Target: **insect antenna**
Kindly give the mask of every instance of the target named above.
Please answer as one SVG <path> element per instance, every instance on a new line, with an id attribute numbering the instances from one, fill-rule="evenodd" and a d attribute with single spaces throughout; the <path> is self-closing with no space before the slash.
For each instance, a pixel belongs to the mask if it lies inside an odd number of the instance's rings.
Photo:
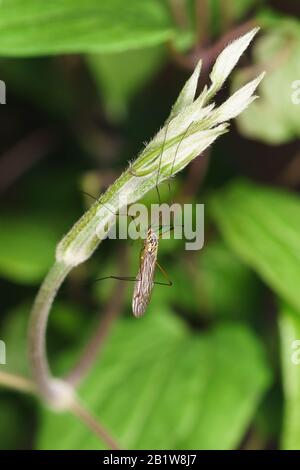
<path id="1" fill-rule="evenodd" d="M 129 216 L 135 224 L 137 228 L 137 226 L 135 220 L 133 216 L 129 214 L 118 214 L 114 212 L 105 204 L 101 202 L 99 203 L 102 205 L 113 214 L 117 216 L 117 215 L 121 216 L 119 215 L 125 216 Z M 88 196 L 96 201 L 99 199 L 89 193 L 81 190 L 80 192 L 83 194 Z"/>
<path id="2" fill-rule="evenodd" d="M 168 182 L 169 194 L 171 202 L 172 205 L 174 201 L 173 200 L 174 195 L 171 195 L 171 179 L 172 179 L 175 162 L 177 157 L 180 146 L 183 141 L 187 135 L 188 131 L 193 123 L 192 121 L 188 126 L 180 140 L 176 148 L 174 156 L 171 167 L 170 174 L 168 178 Z"/>
<path id="3" fill-rule="evenodd" d="M 156 189 L 158 197 L 159 203 L 160 205 L 161 203 L 161 201 L 160 194 L 158 186 L 159 186 L 159 179 L 161 167 L 162 159 L 163 154 L 167 136 L 168 131 L 169 127 L 169 123 L 168 122 L 166 129 L 166 131 L 164 137 L 163 144 L 159 159 L 157 174 L 156 181 Z"/>
<path id="4" fill-rule="evenodd" d="M 87 196 L 91 198 L 95 201 L 96 201 L 99 199 L 89 193 L 85 191 L 81 190 L 80 189 L 80 193 L 82 193 L 82 194 Z"/>
<path id="5" fill-rule="evenodd" d="M 171 193 L 171 181 L 175 164 L 176 158 L 178 154 L 179 150 L 181 144 L 185 138 L 189 130 L 193 123 L 193 120 L 188 126 L 182 136 L 175 150 L 174 156 L 172 161 L 170 173 L 167 180 L 169 192 L 169 196 L 171 201 L 171 206 L 173 203 L 173 197 Z M 161 204 L 161 200 L 158 185 L 159 179 L 162 160 L 162 156 L 163 154 L 167 136 L 168 131 L 170 122 L 168 123 L 165 134 L 164 138 L 163 147 L 160 155 L 157 175 L 156 182 L 156 188 L 158 196 L 159 202 L 159 204 Z M 162 226 L 160 225 L 158 226 L 159 230 L 161 230 Z M 171 232 L 172 228 L 171 229 L 169 228 Z"/>

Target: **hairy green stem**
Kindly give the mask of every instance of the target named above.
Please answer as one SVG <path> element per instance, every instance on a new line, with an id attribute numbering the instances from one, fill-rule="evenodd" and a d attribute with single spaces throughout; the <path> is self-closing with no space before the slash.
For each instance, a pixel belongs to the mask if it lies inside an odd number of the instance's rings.
<path id="1" fill-rule="evenodd" d="M 120 314 L 124 302 L 125 292 L 125 283 L 120 280 L 118 280 L 115 286 L 110 299 L 104 309 L 104 313 L 100 317 L 99 323 L 77 362 L 66 378 L 67 382 L 74 386 L 78 386 L 87 374 L 95 361 L 99 358 L 99 354 L 103 347 L 112 328 L 113 324 Z M 118 255 L 119 261 L 119 276 L 125 276 L 128 272 L 128 247 L 124 246 Z"/>
<path id="2" fill-rule="evenodd" d="M 29 356 L 34 380 L 41 395 L 47 402 L 52 403 L 59 399 L 56 393 L 47 357 L 46 342 L 46 333 L 49 313 L 54 299 L 58 290 L 66 277 L 73 267 L 85 261 L 93 252 L 102 240 L 101 235 L 103 227 L 110 227 L 115 221 L 115 214 L 125 205 L 138 199 L 156 184 L 154 178 L 133 176 L 128 169 L 106 192 L 79 220 L 59 244 L 57 250 L 57 260 L 49 272 L 40 288 L 32 309 L 29 330 Z"/>
<path id="3" fill-rule="evenodd" d="M 130 168 L 115 182 L 99 200 L 94 203 L 91 207 L 79 220 L 62 240 L 58 246 L 56 256 L 57 260 L 49 272 L 40 288 L 32 309 L 29 330 L 29 356 L 34 380 L 41 395 L 45 400 L 51 403 L 59 398 L 56 393 L 47 357 L 46 344 L 46 333 L 49 313 L 54 299 L 58 290 L 66 277 L 73 267 L 83 262 L 90 257 L 101 241 L 101 231 L 113 225 L 115 221 L 115 214 L 126 205 L 138 200 L 145 193 L 155 186 L 155 174 L 151 177 L 138 177 L 132 175 Z"/>
<path id="4" fill-rule="evenodd" d="M 57 291 L 61 285 L 70 270 L 70 268 L 63 263 L 56 262 L 49 272 L 41 286 L 33 306 L 29 328 L 29 356 L 31 364 L 33 376 L 35 382 L 41 395 L 48 401 L 52 401 L 53 397 L 52 380 L 47 358 L 46 343 L 46 332 L 49 313 Z"/>
<path id="5" fill-rule="evenodd" d="M 171 113 L 164 126 L 146 147 L 134 162 L 104 194 L 91 207 L 70 230 L 57 246 L 55 263 L 44 280 L 34 303 L 31 315 L 29 331 L 29 353 L 34 381 L 41 396 L 49 405 L 58 410 L 69 409 L 74 405 L 74 390 L 70 383 L 52 377 L 47 358 L 46 345 L 46 333 L 49 313 L 54 299 L 59 288 L 68 274 L 74 267 L 87 260 L 106 237 L 116 218 L 116 214 L 126 206 L 142 198 L 149 190 L 178 173 L 215 141 L 218 137 L 228 131 L 228 121 L 243 111 L 256 97 L 253 93 L 263 78 L 263 74 L 240 89 L 219 107 L 208 103 L 220 89 L 236 64 L 240 56 L 246 49 L 258 30 L 254 29 L 229 45 L 218 57 L 210 75 L 211 85 L 205 88 L 198 98 L 195 97 L 201 66 L 199 62 L 190 78 L 186 83 L 172 109 Z"/>

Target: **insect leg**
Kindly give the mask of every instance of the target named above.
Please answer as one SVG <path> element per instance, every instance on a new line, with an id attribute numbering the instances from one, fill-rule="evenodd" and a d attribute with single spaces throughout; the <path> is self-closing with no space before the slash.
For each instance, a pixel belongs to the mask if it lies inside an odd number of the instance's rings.
<path id="1" fill-rule="evenodd" d="M 94 282 L 109 279 L 113 279 L 125 281 L 134 282 L 139 282 L 143 281 L 141 279 L 137 279 L 133 276 L 118 276 L 110 275 L 112 276 L 107 276 L 102 278 L 98 278 L 94 280 Z M 158 282 L 154 281 L 153 284 L 158 285 L 162 285 L 171 286 L 173 283 L 170 281 L 167 283 Z M 159 269 L 163 269 L 160 267 L 159 265 Z"/>
<path id="2" fill-rule="evenodd" d="M 182 225 L 176 225 L 171 227 L 167 230 L 165 232 L 161 231 L 161 233 L 159 235 L 159 239 L 161 239 L 164 234 L 175 230 L 176 227 L 182 227 L 183 229 L 184 225 L 185 224 L 180 224 Z M 161 230 L 163 226 L 162 226 L 158 229 Z"/>
<path id="3" fill-rule="evenodd" d="M 168 178 L 168 184 L 170 199 L 171 197 L 171 179 L 173 175 L 174 166 L 175 164 L 176 158 L 178 154 L 179 149 L 182 142 L 186 136 L 188 132 L 188 131 L 193 123 L 192 121 L 188 126 L 179 142 L 175 151 L 174 157 L 172 163 L 169 177 Z"/>
<path id="4" fill-rule="evenodd" d="M 169 278 L 167 273 L 161 265 L 156 261 L 156 265 L 159 269 L 167 281 L 167 283 L 165 283 L 155 282 L 155 284 L 165 285 L 170 287 L 173 286 L 173 283 Z"/>
<path id="5" fill-rule="evenodd" d="M 128 214 L 121 214 L 117 212 L 118 213 L 113 212 L 110 208 L 103 203 L 99 203 L 101 204 L 108 210 L 116 216 L 123 216 L 130 217 L 131 219 L 134 223 L 137 228 L 137 226 L 135 220 L 135 219 L 132 215 Z M 98 199 L 94 196 L 89 193 L 84 191 L 79 191 L 83 194 L 88 196 L 96 201 L 98 201 Z"/>
<path id="6" fill-rule="evenodd" d="M 84 195 L 88 196 L 94 200 L 96 201 L 99 199 L 89 193 L 85 191 L 80 190 L 80 192 Z"/>
<path id="7" fill-rule="evenodd" d="M 138 171 L 132 168 L 132 165 L 130 165 L 129 170 L 128 170 L 130 174 L 134 176 L 141 177 L 146 176 L 151 173 L 151 170 L 147 169 L 149 170 L 143 170 L 145 171 L 140 170 Z"/>
<path id="8" fill-rule="evenodd" d="M 162 225 L 158 226 L 158 231 L 161 233 L 158 233 L 158 238 L 161 240 L 164 234 L 175 230 L 176 227 L 184 227 L 184 224 L 179 224 L 181 225 L 174 225 L 170 227 L 169 225 Z M 162 230 L 164 226 L 169 228 L 165 231 Z M 152 225 L 152 227 L 155 232 L 155 229 Z"/>
<path id="9" fill-rule="evenodd" d="M 166 141 L 167 137 L 168 130 L 169 128 L 169 123 L 166 128 L 166 130 L 163 142 L 162 150 L 160 154 L 158 166 L 158 168 L 156 180 L 156 189 L 158 197 L 159 203 L 161 206 L 161 200 L 158 186 L 159 184 L 160 169 L 161 169 L 162 158 Z"/>
<path id="10" fill-rule="evenodd" d="M 105 280 L 106 279 L 114 279 L 128 281 L 136 281 L 136 278 L 133 276 L 117 276 L 112 275 L 104 277 L 95 279 L 94 282 L 99 281 Z"/>
<path id="11" fill-rule="evenodd" d="M 158 166 L 156 181 L 156 189 L 158 197 L 159 203 L 160 204 L 161 204 L 161 200 L 159 191 L 158 187 L 159 183 L 160 170 L 161 168 L 162 158 L 166 142 L 169 125 L 169 122 L 166 127 L 166 131 L 164 137 L 162 147 L 162 149 L 159 155 L 154 159 L 153 163 L 155 163 L 157 159 L 159 159 Z M 137 171 L 130 167 L 129 170 L 130 173 L 135 176 L 145 176 L 151 172 L 149 169 L 144 171 Z"/>

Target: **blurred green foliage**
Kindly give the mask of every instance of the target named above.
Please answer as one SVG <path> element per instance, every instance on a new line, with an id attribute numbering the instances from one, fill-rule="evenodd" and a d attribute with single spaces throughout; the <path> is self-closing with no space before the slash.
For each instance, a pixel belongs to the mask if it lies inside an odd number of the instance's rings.
<path id="1" fill-rule="evenodd" d="M 19 216 L 13 216 L 1 216 L 0 249 L 0 271 L 3 276 L 13 281 L 23 283 L 35 283 L 41 280 L 53 262 L 55 247 L 59 233 L 49 222 L 48 218 L 40 219 L 23 215 Z"/>
<path id="2" fill-rule="evenodd" d="M 297 92 L 293 86 L 300 74 L 299 52 L 300 46 L 300 35 L 299 22 L 293 19 L 278 20 L 277 26 L 266 30 L 266 34 L 256 42 L 253 55 L 254 61 L 252 66 L 237 74 L 235 85 L 257 74 L 257 70 L 266 70 L 267 75 L 261 86 L 260 100 L 255 103 L 237 119 L 241 130 L 245 135 L 273 144 L 281 144 L 300 137 L 299 110 L 297 104 L 292 102 L 292 94 Z M 272 119 L 269 118 L 272 112 Z"/>
<path id="3" fill-rule="evenodd" d="M 160 66 L 165 55 L 163 47 L 154 47 L 156 48 L 141 49 L 112 54 L 95 54 L 87 57 L 88 64 L 99 88 L 108 115 L 111 119 L 118 118 L 123 118 L 127 111 L 127 107 L 133 95 L 139 91 L 142 87 L 155 73 Z M 119 79 L 122 75 L 122 80 Z"/>
<path id="4" fill-rule="evenodd" d="M 144 321 L 132 323 L 132 319 L 120 320 L 116 326 L 101 359 L 81 388 L 81 395 L 89 406 L 115 434 L 119 441 L 127 448 L 231 448 L 238 444 L 247 422 L 270 379 L 268 368 L 262 351 L 256 339 L 245 327 L 227 324 L 204 334 L 194 334 L 162 303 L 153 302 Z M 57 416 L 43 412 L 41 433 L 38 448 L 82 449 L 99 448 L 99 441 L 71 416 Z M 228 430 L 228 420 L 231 424 Z"/>
<path id="5" fill-rule="evenodd" d="M 81 194 L 82 188 L 96 197 L 110 184 L 162 124 L 178 92 L 200 55 L 204 59 L 203 78 L 208 80 L 212 43 L 233 40 L 236 26 L 260 23 L 262 30 L 249 55 L 243 58 L 231 84 L 233 89 L 262 70 L 268 71 L 258 93 L 262 97 L 238 118 L 237 127 L 170 184 L 159 188 L 162 201 L 205 203 L 206 231 L 204 248 L 198 252 L 186 252 L 181 240 L 161 240 L 158 259 L 174 283 L 173 287 L 156 286 L 145 318 L 137 321 L 131 317 L 132 282 L 127 285 L 123 305 L 95 365 L 79 390 L 84 402 L 121 442 L 123 448 L 225 449 L 244 448 L 300 448 L 300 368 L 291 361 L 291 342 L 300 339 L 299 248 L 300 218 L 299 107 L 291 102 L 292 83 L 299 78 L 299 9 L 296 2 L 220 0 L 197 1 L 147 0 L 59 0 L 10 0 L 0 2 L 0 78 L 7 84 L 7 105 L 0 107 L 1 134 L 0 179 L 0 277 L 1 292 L 0 337 L 7 345 L 7 365 L 0 365 L 0 369 L 30 377 L 26 348 L 29 312 L 36 290 L 54 259 L 56 243 L 92 201 Z M 53 372 L 63 375 L 76 361 L 115 292 L 115 281 L 91 282 L 98 277 L 119 274 L 121 253 L 128 249 L 127 275 L 136 274 L 141 243 L 109 240 L 98 249 L 93 258 L 70 274 L 52 310 L 47 345 Z M 73 416 L 53 414 L 32 399 L 7 390 L 0 392 L 0 448 L 101 449 L 103 445 Z M 48 129 L 51 145 L 35 142 L 28 147 L 27 136 L 37 129 Z M 158 202 L 155 190 L 143 202 Z M 208 168 L 200 166 L 204 158 Z"/>
<path id="6" fill-rule="evenodd" d="M 299 447 L 299 442 L 300 428 L 299 424 L 300 408 L 300 376 L 297 364 L 293 363 L 293 368 L 291 365 L 291 358 L 293 353 L 297 353 L 298 347 L 293 347 L 294 341 L 299 341 L 300 323 L 298 312 L 291 308 L 286 304 L 282 303 L 281 307 L 279 320 L 282 350 L 281 354 L 282 362 L 283 381 L 285 397 L 285 417 L 283 425 L 282 448 L 289 450 L 297 450 Z"/>
<path id="7" fill-rule="evenodd" d="M 300 310 L 300 299 L 298 285 L 298 280 L 300 273 L 298 248 L 300 224 L 300 200 L 295 196 L 281 191 L 258 186 L 248 183 L 235 182 L 232 186 L 213 196 L 211 204 L 212 212 L 225 238 L 244 261 L 254 268 L 269 285 L 288 302 L 296 308 Z"/>
<path id="8" fill-rule="evenodd" d="M 152 45 L 163 42 L 171 36 L 173 31 L 167 9 L 163 3 L 156 0 L 135 0 L 125 3 L 121 0 L 89 0 L 82 2 L 82 0 L 55 0 L 50 3 L 46 4 L 38 0 L 12 0 L 1 5 L 1 21 L 0 25 L 1 43 L 0 54 L 8 56 L 20 56 L 54 54 L 70 52 L 117 52 L 133 48 Z"/>

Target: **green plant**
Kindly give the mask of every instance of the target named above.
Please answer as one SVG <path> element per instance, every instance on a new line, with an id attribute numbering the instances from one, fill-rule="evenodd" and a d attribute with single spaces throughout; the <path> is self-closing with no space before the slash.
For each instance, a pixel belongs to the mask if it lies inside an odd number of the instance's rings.
<path id="1" fill-rule="evenodd" d="M 2 381 L 9 385 L 36 392 L 48 406 L 58 411 L 69 410 L 81 418 L 101 437 L 106 440 L 108 446 L 115 447 L 115 443 L 80 403 L 71 384 L 66 380 L 54 378 L 49 369 L 46 350 L 46 331 L 49 312 L 57 291 L 72 268 L 84 262 L 90 257 L 104 237 L 107 229 L 114 221 L 114 215 L 126 205 L 134 202 L 141 198 L 156 185 L 182 170 L 220 136 L 228 131 L 228 121 L 242 112 L 256 98 L 253 94 L 263 77 L 262 74 L 244 86 L 218 107 L 209 103 L 222 86 L 243 53 L 258 30 L 254 29 L 224 49 L 217 59 L 210 75 L 211 83 L 209 87 L 205 87 L 199 97 L 195 99 L 196 90 L 202 62 L 199 62 L 194 72 L 183 88 L 164 126 L 150 142 L 138 157 L 110 188 L 102 195 L 71 229 L 58 245 L 56 252 L 56 261 L 46 277 L 35 300 L 30 320 L 29 347 L 34 385 L 17 377 L 2 375 Z"/>

